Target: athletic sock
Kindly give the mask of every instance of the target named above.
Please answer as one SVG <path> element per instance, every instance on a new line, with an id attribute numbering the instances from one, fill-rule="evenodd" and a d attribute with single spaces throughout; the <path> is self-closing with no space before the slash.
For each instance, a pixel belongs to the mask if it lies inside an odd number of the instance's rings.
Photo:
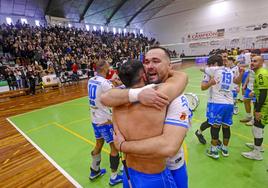
<path id="1" fill-rule="evenodd" d="M 111 172 L 111 176 L 110 177 L 111 179 L 115 179 L 117 176 L 117 172 Z"/>
<path id="2" fill-rule="evenodd" d="M 92 159 L 91 168 L 96 171 L 98 171 L 100 169 L 101 155 L 100 153 L 96 155 L 92 155 Z"/>

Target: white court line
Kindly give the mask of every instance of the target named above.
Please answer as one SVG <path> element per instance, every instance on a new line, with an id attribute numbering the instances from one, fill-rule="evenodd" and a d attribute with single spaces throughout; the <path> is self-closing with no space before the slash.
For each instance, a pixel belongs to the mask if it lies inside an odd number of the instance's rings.
<path id="1" fill-rule="evenodd" d="M 29 142 L 44 156 L 47 160 L 63 174 L 74 186 L 78 188 L 82 188 L 83 187 L 61 167 L 47 154 L 36 144 L 21 130 L 8 118 L 6 118 L 9 123 L 13 125 Z"/>
<path id="2" fill-rule="evenodd" d="M 66 103 L 73 102 L 73 101 L 78 100 L 82 98 L 85 98 L 83 97 L 75 99 L 74 99 L 60 103 L 52 105 L 39 109 L 38 109 L 31 111 L 20 114 L 13 116 L 10 117 L 18 117 L 26 114 L 30 114 L 44 109 L 51 108 L 57 106 L 62 105 Z"/>

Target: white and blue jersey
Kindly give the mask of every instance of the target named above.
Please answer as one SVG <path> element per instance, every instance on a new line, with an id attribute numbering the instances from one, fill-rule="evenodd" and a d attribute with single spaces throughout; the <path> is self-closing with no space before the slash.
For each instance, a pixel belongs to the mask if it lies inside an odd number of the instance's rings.
<path id="1" fill-rule="evenodd" d="M 112 117 L 110 109 L 102 104 L 100 100 L 101 96 L 101 94 L 107 91 L 112 88 L 112 85 L 109 80 L 106 79 L 100 76 L 96 76 L 88 80 L 88 96 L 90 107 L 91 118 L 95 136 L 96 139 L 100 139 L 102 138 L 108 143 L 109 143 L 113 141 L 113 128 L 112 124 L 107 124 L 107 122 L 111 122 Z"/>
<path id="2" fill-rule="evenodd" d="M 185 128 L 189 129 L 191 125 L 191 122 L 190 122 L 192 115 L 192 113 L 189 108 L 188 101 L 185 95 L 180 95 L 172 101 L 168 108 L 168 109 L 165 121 L 164 123 L 170 125 L 185 127 Z"/>
<path id="3" fill-rule="evenodd" d="M 113 87 L 110 81 L 100 76 L 96 76 L 94 77 L 89 79 L 88 82 L 88 97 L 91 111 L 91 115 L 92 121 L 94 124 L 102 124 L 112 119 L 112 117 L 111 112 L 109 107 L 103 105 L 100 100 L 102 94 L 104 93 Z"/>
<path id="4" fill-rule="evenodd" d="M 211 101 L 212 103 L 209 110 L 208 114 L 208 123 L 212 125 L 217 124 L 217 125 L 221 125 L 223 124 L 231 126 L 232 124 L 232 120 L 234 104 L 233 95 L 232 91 L 234 87 L 234 82 L 233 84 L 234 76 L 234 75 L 231 69 L 227 67 L 208 67 L 210 68 L 206 69 L 206 73 L 212 77 L 213 77 L 216 82 L 216 85 L 211 86 L 212 90 L 212 96 Z"/>
<path id="5" fill-rule="evenodd" d="M 188 129 L 191 127 L 191 123 L 192 113 L 189 107 L 187 98 L 183 95 L 181 95 L 173 100 L 169 106 L 166 117 L 165 124 L 165 125 L 180 126 L 185 128 Z M 188 188 L 188 177 L 187 172 L 184 155 L 183 147 L 181 147 L 175 156 L 167 158 L 167 168 L 172 171 L 171 172 L 175 182 L 176 182 L 177 188 Z"/>

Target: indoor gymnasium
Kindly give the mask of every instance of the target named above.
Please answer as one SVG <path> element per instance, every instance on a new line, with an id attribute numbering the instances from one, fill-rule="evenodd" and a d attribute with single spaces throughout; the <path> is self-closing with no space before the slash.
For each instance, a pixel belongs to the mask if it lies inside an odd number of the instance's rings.
<path id="1" fill-rule="evenodd" d="M 0 156 L 0 187 L 74 187 L 97 188 L 115 187 L 134 188 L 229 188 L 237 187 L 252 188 L 268 188 L 268 92 L 268 12 L 268 1 L 264 0 L 120 0 L 0 0 Z"/>

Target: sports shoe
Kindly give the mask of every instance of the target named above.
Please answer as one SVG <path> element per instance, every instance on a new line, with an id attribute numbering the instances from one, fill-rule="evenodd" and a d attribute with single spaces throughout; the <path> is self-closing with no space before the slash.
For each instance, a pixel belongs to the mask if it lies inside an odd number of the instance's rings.
<path id="1" fill-rule="evenodd" d="M 90 168 L 91 172 L 90 173 L 89 179 L 92 180 L 93 180 L 99 177 L 104 175 L 106 173 L 106 169 L 99 169 L 99 171 L 95 171 L 94 169 Z"/>
<path id="2" fill-rule="evenodd" d="M 218 150 L 212 151 L 212 150 L 211 146 L 208 150 L 207 148 L 206 154 L 210 157 L 216 159 L 220 158 L 219 157 L 219 155 Z"/>
<path id="3" fill-rule="evenodd" d="M 251 121 L 252 117 L 247 117 L 245 118 L 240 120 L 241 123 L 246 123 L 250 121 Z"/>
<path id="4" fill-rule="evenodd" d="M 246 158 L 254 160 L 263 160 L 263 158 L 260 152 L 256 151 L 257 150 L 253 150 L 249 152 L 242 152 L 241 155 Z"/>
<path id="5" fill-rule="evenodd" d="M 234 109 L 233 114 L 236 115 L 239 113 L 239 110 L 237 106 L 235 106 Z"/>
<path id="6" fill-rule="evenodd" d="M 247 126 L 253 126 L 254 124 L 254 118 L 253 118 L 248 122 L 244 124 Z"/>
<path id="7" fill-rule="evenodd" d="M 201 144 L 206 144 L 206 141 L 203 135 L 199 133 L 198 134 L 198 130 L 196 130 L 195 135 L 196 135 L 198 139 Z"/>
<path id="8" fill-rule="evenodd" d="M 113 186 L 118 184 L 122 182 L 123 180 L 123 179 L 122 175 L 117 175 L 116 178 L 112 179 L 113 178 L 110 178 L 109 185 Z"/>
<path id="9" fill-rule="evenodd" d="M 225 150 L 222 146 L 221 149 L 222 152 L 221 152 L 224 157 L 228 157 L 229 155 L 228 149 L 226 147 Z"/>
<path id="10" fill-rule="evenodd" d="M 254 144 L 252 143 L 246 143 L 245 145 L 249 148 L 253 150 L 254 148 Z M 260 152 L 264 152 L 264 148 L 262 147 L 261 146 Z"/>

